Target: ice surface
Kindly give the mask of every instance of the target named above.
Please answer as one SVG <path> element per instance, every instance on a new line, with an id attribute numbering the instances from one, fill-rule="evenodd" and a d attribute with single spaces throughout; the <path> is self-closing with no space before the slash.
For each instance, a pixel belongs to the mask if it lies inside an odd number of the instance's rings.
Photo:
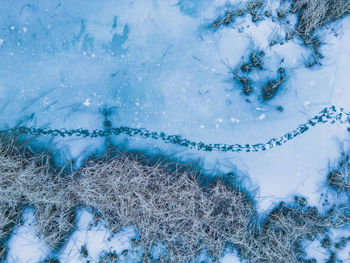
<path id="1" fill-rule="evenodd" d="M 220 14 L 225 6 L 223 1 L 204 1 L 199 4 L 192 1 L 132 1 L 31 1 L 1 2 L 0 56 L 1 128 L 12 127 L 18 124 L 37 127 L 102 129 L 104 118 L 103 112 L 108 112 L 108 117 L 113 126 L 143 127 L 152 130 L 181 135 L 189 139 L 211 143 L 253 143 L 264 142 L 291 130 L 321 110 L 324 105 L 348 106 L 349 90 L 347 69 L 349 65 L 349 17 L 342 21 L 338 37 L 325 33 L 326 43 L 323 53 L 326 57 L 321 69 L 307 69 L 304 65 L 310 52 L 302 46 L 297 37 L 283 45 L 268 46 L 270 38 L 282 34 L 283 28 L 269 18 L 254 24 L 248 14 L 236 20 L 233 26 L 214 31 L 207 25 Z M 224 171 L 241 170 L 248 175 L 254 187 L 259 187 L 259 210 L 264 211 L 278 200 L 284 199 L 293 194 L 309 196 L 311 204 L 317 204 L 318 192 L 323 187 L 328 160 L 334 159 L 339 152 L 340 142 L 348 137 L 343 126 L 327 125 L 314 129 L 280 148 L 262 153 L 202 153 L 150 140 L 120 136 L 111 138 L 113 143 L 126 149 L 145 151 L 150 154 L 171 154 L 186 161 L 202 159 L 204 167 L 210 169 L 214 166 Z M 234 67 L 247 57 L 254 46 L 267 52 L 263 63 L 266 69 L 255 74 L 255 91 L 250 97 L 251 103 L 247 103 L 238 86 L 233 82 L 230 67 Z M 43 142 L 51 145 L 58 153 L 56 157 L 58 161 L 74 159 L 79 166 L 88 154 L 104 152 L 106 145 L 105 139 L 50 138 Z M 259 85 L 275 75 L 278 66 L 285 67 L 289 78 L 278 97 L 266 103 L 261 102 Z M 280 104 L 284 112 L 275 111 Z"/>
<path id="2" fill-rule="evenodd" d="M 310 69 L 305 66 L 311 54 L 298 38 L 270 47 L 270 41 L 284 39 L 285 27 L 269 18 L 254 24 L 249 14 L 235 20 L 234 25 L 215 30 L 208 26 L 232 4 L 239 4 L 239 1 L 149 0 L 99 0 L 81 0 L 72 1 L 64 0 L 0 1 L 0 129 L 21 125 L 39 127 L 102 129 L 106 116 L 113 126 L 127 126 L 180 135 L 191 140 L 209 143 L 250 144 L 264 142 L 290 131 L 316 114 L 325 106 L 335 105 L 349 110 L 350 84 L 350 16 L 337 23 L 335 35 L 328 29 L 321 33 L 324 41 L 322 66 Z M 280 147 L 257 153 L 235 153 L 201 152 L 148 139 L 124 136 L 111 137 L 110 142 L 124 149 L 142 151 L 150 155 L 164 154 L 180 161 L 200 160 L 206 171 L 236 172 L 243 177 L 249 190 L 255 190 L 258 209 L 262 215 L 282 200 L 291 200 L 296 195 L 305 196 L 309 204 L 321 207 L 325 196 L 332 195 L 325 184 L 328 167 L 339 155 L 344 140 L 349 140 L 345 125 L 325 124 L 314 128 Z M 78 167 L 88 155 L 102 153 L 110 143 L 104 138 L 89 139 L 40 137 L 37 143 L 52 148 L 58 163 L 73 159 Z M 232 69 L 247 58 L 254 47 L 265 50 L 264 70 L 254 73 L 254 89 L 248 104 L 239 86 L 232 78 Z M 261 100 L 261 84 L 276 76 L 278 66 L 286 69 L 288 79 L 276 97 L 266 103 Z M 290 25 L 296 22 L 296 17 L 291 17 Z M 283 107 L 282 113 L 275 109 L 279 106 Z M 101 242 L 103 235 L 95 234 Z M 77 255 L 72 252 L 62 254 Z"/>

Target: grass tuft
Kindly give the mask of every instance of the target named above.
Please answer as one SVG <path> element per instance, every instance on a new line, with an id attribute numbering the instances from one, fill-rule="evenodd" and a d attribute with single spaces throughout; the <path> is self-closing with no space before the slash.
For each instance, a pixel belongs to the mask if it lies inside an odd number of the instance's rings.
<path id="1" fill-rule="evenodd" d="M 345 16 L 346 15 L 350 14 L 350 1 L 346 0 L 293 0 L 292 4 L 291 12 L 298 13 L 298 24 L 296 28 L 296 32 L 307 42 L 312 41 L 312 39 L 316 37 L 318 30 L 329 23 L 333 22 Z"/>
<path id="2" fill-rule="evenodd" d="M 109 253 L 104 253 L 100 256 L 99 263 L 117 263 L 119 258 L 117 254 L 113 252 L 107 252 Z"/>
<path id="3" fill-rule="evenodd" d="M 257 22 L 258 21 L 262 11 L 265 0 L 249 0 L 243 7 L 239 8 L 233 8 L 230 10 L 225 12 L 225 14 L 221 17 L 215 20 L 212 25 L 214 29 L 217 29 L 223 26 L 226 26 L 231 24 L 234 22 L 235 18 L 242 16 L 248 13 L 250 13 L 252 17 L 253 22 Z"/>
<path id="4" fill-rule="evenodd" d="M 340 160 L 339 159 L 338 167 L 334 170 L 329 173 L 327 179 L 328 185 L 332 188 L 338 191 L 342 191 L 346 192 L 350 190 L 350 168 L 349 155 L 345 153 L 342 153 Z"/>
<path id="5" fill-rule="evenodd" d="M 264 87 L 262 89 L 262 97 L 264 101 L 266 101 L 272 99 L 280 89 L 282 84 L 287 80 L 287 75 L 284 68 L 279 68 L 277 71 L 277 78 L 268 80 Z"/>

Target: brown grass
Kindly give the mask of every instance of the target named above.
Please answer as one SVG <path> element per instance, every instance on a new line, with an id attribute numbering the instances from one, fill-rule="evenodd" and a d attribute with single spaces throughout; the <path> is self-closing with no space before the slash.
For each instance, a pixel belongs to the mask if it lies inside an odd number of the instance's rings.
<path id="1" fill-rule="evenodd" d="M 5 216 L 7 218 L 0 221 L 8 223 L 0 225 L 0 237 L 4 236 L 8 236 L 12 229 L 17 226 L 20 221 L 20 216 L 25 206 L 30 206 L 34 207 L 36 214 L 37 226 L 41 237 L 54 249 L 59 248 L 68 234 L 74 229 L 74 223 L 71 217 L 75 215 L 74 208 L 74 199 L 69 197 L 69 192 L 65 191 L 69 182 L 53 169 L 49 161 L 48 155 L 37 155 L 33 157 L 25 156 L 22 152 L 11 144 L 11 147 L 0 146 L 0 203 L 1 217 Z"/>
<path id="2" fill-rule="evenodd" d="M 106 163 L 105 161 L 89 163 L 77 173 L 76 191 L 79 199 L 88 206 L 97 208 L 106 222 L 107 226 L 115 232 L 125 225 L 135 225 L 141 236 L 140 245 L 148 252 L 157 242 L 165 242 L 168 246 L 168 256 L 167 260 L 174 259 L 178 262 L 183 262 L 191 259 L 203 249 L 207 249 L 214 258 L 219 257 L 227 242 L 238 243 L 245 239 L 251 228 L 251 223 L 254 217 L 254 210 L 248 196 L 242 191 L 237 188 L 233 188 L 219 181 L 206 192 L 191 173 L 174 171 L 169 172 L 160 164 L 148 167 L 141 164 L 136 160 L 120 156 Z M 101 193 L 105 193 L 102 197 Z"/>
<path id="3" fill-rule="evenodd" d="M 347 153 L 343 152 L 338 163 L 337 167 L 328 174 L 327 181 L 330 187 L 338 191 L 342 191 L 347 192 L 350 190 L 350 160 L 349 162 L 350 157 Z"/>
<path id="4" fill-rule="evenodd" d="M 249 258 L 251 263 L 265 262 L 263 263 L 277 262 L 281 263 L 300 262 L 300 258 L 303 254 L 303 250 L 300 246 L 301 241 L 305 239 L 313 239 L 318 235 L 327 231 L 333 224 L 329 217 L 323 217 L 319 215 L 316 209 L 308 207 L 291 207 L 282 203 L 269 214 L 261 228 L 260 233 L 255 239 L 249 240 L 249 247 L 243 252 L 244 258 Z"/>
<path id="5" fill-rule="evenodd" d="M 350 0 L 297 0 L 281 1 L 281 6 L 276 10 L 277 15 L 273 17 L 271 10 L 265 8 L 266 4 L 270 0 L 251 0 L 253 1 L 248 1 L 238 6 L 233 7 L 224 13 L 224 15 L 213 21 L 212 26 L 215 29 L 234 23 L 235 19 L 248 13 L 252 15 L 254 23 L 255 22 L 261 19 L 262 12 L 267 17 L 271 17 L 275 22 L 276 20 L 285 25 L 286 34 L 285 38 L 287 41 L 291 39 L 296 35 L 302 38 L 305 45 L 313 50 L 313 60 L 306 66 L 311 67 L 319 63 L 323 56 L 320 52 L 320 48 L 322 44 L 319 33 L 320 29 L 342 18 L 350 13 Z M 296 26 L 291 26 L 286 18 L 291 14 L 289 13 L 296 13 L 298 16 L 298 22 Z M 274 38 L 270 43 L 270 47 L 278 43 Z"/>
<path id="6" fill-rule="evenodd" d="M 58 250 L 74 229 L 75 213 L 77 208 L 83 206 L 92 208 L 98 220 L 103 220 L 112 232 L 117 232 L 124 226 L 136 225 L 140 235 L 137 245 L 144 249 L 144 261 L 148 263 L 151 259 L 150 249 L 157 244 L 162 243 L 167 245 L 167 255 L 162 257 L 158 262 L 184 262 L 192 259 L 205 248 L 216 262 L 229 242 L 238 249 L 240 256 L 252 262 L 300 262 L 298 258 L 303 254 L 299 243 L 306 238 L 312 239 L 321 233 L 325 233 L 330 227 L 339 226 L 350 221 L 349 215 L 344 212 L 344 208 L 335 209 L 332 214 L 322 216 L 314 209 L 304 204 L 289 206 L 282 203 L 271 212 L 260 228 L 256 223 L 256 210 L 248 194 L 236 185 L 230 185 L 220 180 L 205 186 L 199 181 L 200 175 L 197 171 L 182 169 L 177 165 L 171 169 L 168 165 L 160 163 L 148 165 L 122 153 L 116 153 L 111 157 L 105 156 L 99 159 L 90 160 L 78 171 L 64 175 L 52 166 L 47 155 L 25 155 L 11 143 L 0 145 L 0 250 L 3 260 L 6 256 L 6 242 L 14 228 L 21 224 L 20 217 L 24 207 L 31 206 L 35 209 L 38 233 L 54 250 Z"/>
<path id="7" fill-rule="evenodd" d="M 235 7 L 230 10 L 226 11 L 224 15 L 221 17 L 215 20 L 212 25 L 215 29 L 219 28 L 223 26 L 229 25 L 234 22 L 235 18 L 242 16 L 248 13 L 250 13 L 252 16 L 253 21 L 256 22 L 259 18 L 263 9 L 263 6 L 266 0 L 251 0 L 247 2 L 242 4 L 241 7 Z"/>
<path id="8" fill-rule="evenodd" d="M 305 41 L 310 42 L 314 38 L 315 38 L 319 29 L 331 22 L 333 22 L 341 18 L 350 13 L 350 1 L 346 0 L 294 0 L 293 5 L 291 11 L 299 14 L 298 24 L 296 30 L 296 31 Z"/>

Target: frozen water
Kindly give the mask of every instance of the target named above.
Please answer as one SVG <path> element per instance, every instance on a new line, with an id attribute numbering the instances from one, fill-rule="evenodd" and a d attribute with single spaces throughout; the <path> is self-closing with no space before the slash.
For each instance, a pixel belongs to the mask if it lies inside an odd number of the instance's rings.
<path id="1" fill-rule="evenodd" d="M 338 37 L 324 33 L 327 42 L 322 51 L 325 56 L 324 66 L 319 69 L 307 69 L 304 65 L 310 53 L 296 38 L 282 45 L 269 46 L 270 39 L 283 34 L 283 27 L 269 18 L 254 25 L 249 14 L 236 20 L 232 27 L 225 27 L 216 31 L 208 28 L 209 23 L 222 12 L 223 1 L 210 1 L 197 4 L 192 1 L 101 1 L 74 1 L 44 1 L 28 3 L 23 0 L 15 3 L 2 2 L 0 58 L 2 62 L 0 66 L 1 116 L 1 128 L 12 127 L 18 124 L 37 127 L 102 129 L 106 113 L 113 126 L 143 127 L 152 130 L 181 135 L 192 140 L 210 143 L 260 143 L 288 132 L 318 112 L 325 105 L 348 106 L 349 90 L 346 85 L 349 52 L 346 44 L 350 37 L 348 17 L 342 22 Z M 124 136 L 112 137 L 111 142 L 126 149 L 141 150 L 151 154 L 173 154 L 184 160 L 202 159 L 204 167 L 211 169 L 214 165 L 225 172 L 235 169 L 241 170 L 249 176 L 253 188 L 259 187 L 259 209 L 264 211 L 277 200 L 284 199 L 292 194 L 308 195 L 312 204 L 317 204 L 318 195 L 311 195 L 323 188 L 328 160 L 335 158 L 339 152 L 340 143 L 347 135 L 344 127 L 326 125 L 313 130 L 278 149 L 265 153 L 202 153 L 160 143 L 156 141 Z M 58 153 L 56 157 L 58 161 L 74 159 L 78 165 L 90 154 L 103 152 L 106 146 L 105 139 L 54 138 L 51 143 Z M 264 64 L 265 70 L 254 73 L 254 90 L 247 104 L 238 86 L 232 79 L 231 69 L 248 58 L 253 48 L 265 50 Z M 259 85 L 276 76 L 277 67 L 285 67 L 289 78 L 278 96 L 269 102 L 262 102 Z M 283 112 L 276 111 L 277 106 L 283 106 Z"/>
<path id="2" fill-rule="evenodd" d="M 18 0 L 0 2 L 0 129 L 22 125 L 35 127 L 104 129 L 103 122 L 107 117 L 113 126 L 126 126 L 179 135 L 192 140 L 209 143 L 250 144 L 264 142 L 290 131 L 320 111 L 323 106 L 335 105 L 349 110 L 350 91 L 348 70 L 350 65 L 350 18 L 346 17 L 335 26 L 335 35 L 328 29 L 321 33 L 326 44 L 321 51 L 324 56 L 321 67 L 305 68 L 311 54 L 297 37 L 280 45 L 284 38 L 285 29 L 283 25 L 269 18 L 254 24 L 249 13 L 236 19 L 232 26 L 214 30 L 208 26 L 232 4 L 237 6 L 240 1 L 147 0 L 59 1 Z M 188 161 L 199 160 L 207 171 L 237 172 L 249 190 L 255 190 L 258 209 L 262 215 L 281 200 L 291 200 L 296 195 L 304 196 L 310 205 L 322 206 L 324 196 L 330 195 L 325 182 L 329 163 L 334 162 L 339 154 L 344 140 L 349 140 L 345 125 L 327 124 L 314 128 L 280 147 L 257 153 L 237 153 L 201 152 L 148 139 L 124 136 L 112 136 L 110 142 L 103 138 L 38 138 L 38 143 L 54 149 L 56 161 L 61 163 L 73 159 L 78 167 L 89 154 L 102 153 L 110 143 L 128 150 L 143 151 L 151 155 L 165 154 L 177 160 Z M 249 97 L 244 96 L 238 83 L 233 80 L 232 70 L 247 59 L 253 49 L 264 50 L 263 70 L 252 73 L 253 91 Z M 275 78 L 279 67 L 285 68 L 288 78 L 275 98 L 264 102 L 261 95 L 261 86 L 271 78 Z M 296 24 L 296 17 L 290 16 L 290 25 Z M 283 111 L 275 110 L 282 105 Z M 272 40 L 276 45 L 270 46 Z"/>

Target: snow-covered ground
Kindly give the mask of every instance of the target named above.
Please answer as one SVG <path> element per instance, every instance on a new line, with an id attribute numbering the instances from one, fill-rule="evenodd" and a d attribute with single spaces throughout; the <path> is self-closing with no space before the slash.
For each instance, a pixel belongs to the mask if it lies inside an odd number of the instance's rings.
<path id="1" fill-rule="evenodd" d="M 269 18 L 253 23 L 250 13 L 237 18 L 232 25 L 215 30 L 209 26 L 232 4 L 237 4 L 241 1 L 149 0 L 74 0 L 17 1 L 0 1 L 0 129 L 21 125 L 38 127 L 102 129 L 106 114 L 113 126 L 126 126 L 179 135 L 190 140 L 208 143 L 244 144 L 265 142 L 292 130 L 315 115 L 325 106 L 333 105 L 350 110 L 350 16 L 321 31 L 323 66 L 306 67 L 312 52 L 303 46 L 302 41 L 296 37 L 286 42 L 284 38 L 288 24 Z M 304 196 L 309 204 L 322 208 L 323 200 L 335 195 L 326 187 L 326 176 L 330 166 L 335 163 L 349 134 L 345 125 L 326 124 L 317 126 L 280 147 L 259 153 L 202 152 L 153 140 L 121 135 L 111 137 L 111 143 L 124 149 L 141 151 L 151 155 L 165 155 L 180 161 L 201 161 L 204 170 L 222 172 L 235 172 L 249 190 L 254 191 L 259 212 L 263 215 L 282 200 L 291 201 L 295 195 Z M 43 137 L 37 139 L 41 146 L 52 148 L 58 163 L 73 159 L 78 167 L 89 154 L 104 152 L 107 145 L 105 138 L 58 138 Z M 81 243 L 93 237 L 101 248 L 114 247 L 115 237 L 107 242 L 108 231 L 97 227 L 90 230 L 77 230 L 66 249 L 60 254 L 61 262 L 76 262 Z M 255 49 L 264 50 L 263 69 L 252 73 L 254 91 L 248 98 L 233 77 L 232 69 L 248 59 L 250 52 Z M 279 67 L 284 67 L 288 78 L 274 98 L 264 103 L 260 89 L 268 79 L 275 78 Z M 26 224 L 15 233 L 10 242 L 12 252 L 28 238 L 21 233 Z M 40 255 L 46 255 L 47 251 L 44 245 L 32 259 L 26 258 L 22 262 L 36 262 Z M 129 228 L 124 237 L 126 244 L 133 233 Z M 289 26 L 296 24 L 296 17 L 291 14 Z M 275 7 L 278 1 L 271 1 L 266 8 Z M 272 39 L 283 43 L 270 46 Z M 39 249 L 40 241 L 29 244 Z M 90 258 L 97 257 L 97 252 L 91 252 Z M 29 212 L 27 222 L 33 222 Z M 16 251 L 9 255 L 15 259 Z M 222 262 L 236 262 L 230 259 Z M 284 111 L 277 110 L 280 105 Z"/>

